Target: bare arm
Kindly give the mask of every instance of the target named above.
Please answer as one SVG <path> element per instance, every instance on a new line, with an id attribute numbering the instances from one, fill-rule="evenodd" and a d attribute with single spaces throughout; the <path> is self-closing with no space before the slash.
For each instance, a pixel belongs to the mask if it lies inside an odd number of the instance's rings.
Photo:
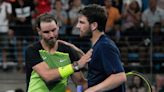
<path id="1" fill-rule="evenodd" d="M 111 75 L 102 82 L 94 86 L 89 88 L 86 90 L 84 91 L 87 92 L 103 92 L 109 90 L 111 90 L 119 86 L 126 81 L 126 74 L 123 72 L 115 74 L 113 74 Z"/>
<path id="2" fill-rule="evenodd" d="M 84 55 L 85 53 L 80 49 L 74 45 L 68 42 L 62 40 L 58 40 L 59 43 L 62 43 L 70 47 L 75 50 L 80 57 Z"/>
<path id="3" fill-rule="evenodd" d="M 75 72 L 77 73 L 72 74 L 71 78 L 73 82 L 77 85 L 82 85 L 84 90 L 85 89 L 87 88 L 87 81 L 84 77 L 81 71 L 79 72 Z M 61 40 L 58 40 L 58 42 L 62 43 L 68 46 L 76 51 L 79 57 L 82 57 L 85 53 L 80 49 L 74 45 L 65 41 Z"/>
<path id="4" fill-rule="evenodd" d="M 62 79 L 61 78 L 61 76 L 58 69 L 50 69 L 46 63 L 47 62 L 42 62 L 38 64 L 33 67 L 33 70 L 37 72 L 43 79 L 44 80 L 47 82 L 58 80 Z M 81 59 L 77 61 L 78 64 L 80 69 L 84 67 L 85 66 L 87 62 L 89 62 L 91 58 L 90 58 L 92 54 L 92 50 L 89 51 L 84 55 L 80 58 Z M 73 68 L 74 68 L 73 64 L 72 67 Z"/>
<path id="5" fill-rule="evenodd" d="M 83 86 L 83 90 L 87 89 L 88 87 L 87 81 L 84 77 L 81 71 L 79 72 L 74 73 L 71 77 L 73 81 L 76 85 L 82 85 Z M 82 58 L 89 58 L 92 53 L 92 49 L 91 49 L 84 55 L 88 55 L 86 57 L 82 56 L 84 57 L 81 57 L 81 60 L 77 62 L 79 66 L 81 70 L 81 67 L 85 68 L 83 67 L 85 67 L 86 63 L 87 62 L 83 60 L 86 60 Z M 81 66 L 80 66 L 81 65 L 83 65 L 85 66 Z M 83 63 L 84 64 L 82 64 L 82 63 Z"/>
<path id="6" fill-rule="evenodd" d="M 61 77 L 59 73 L 58 69 L 50 69 L 46 62 L 42 62 L 38 64 L 33 67 L 33 70 L 39 74 L 43 79 L 44 80 L 47 82 L 49 82 L 53 80 L 57 80 L 61 79 Z"/>

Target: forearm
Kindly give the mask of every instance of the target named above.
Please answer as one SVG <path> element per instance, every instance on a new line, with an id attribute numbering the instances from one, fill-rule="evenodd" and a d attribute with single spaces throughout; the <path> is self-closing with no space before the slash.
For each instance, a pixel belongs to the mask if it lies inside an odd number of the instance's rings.
<path id="1" fill-rule="evenodd" d="M 78 63 L 74 62 L 73 64 L 69 64 L 62 67 L 57 68 L 53 69 L 49 68 L 47 64 L 44 62 L 41 63 L 33 67 L 33 70 L 37 72 L 41 77 L 44 81 L 49 82 L 53 81 L 57 81 L 63 78 L 67 78 L 68 77 L 75 72 L 84 67 L 82 64 L 82 66 L 80 65 L 75 65 L 79 63 L 81 63 L 79 62 L 83 60 L 84 59 L 77 61 Z"/>
<path id="2" fill-rule="evenodd" d="M 85 53 L 80 49 L 74 45 L 65 41 L 61 40 L 58 40 L 58 42 L 62 43 L 68 46 L 76 51 L 76 52 L 80 57 L 84 55 Z"/>
<path id="3" fill-rule="evenodd" d="M 59 80 L 62 79 L 58 69 L 50 69 L 46 71 L 45 74 L 44 73 L 42 77 L 46 82 L 57 81 Z"/>
<path id="4" fill-rule="evenodd" d="M 126 77 L 125 73 L 120 73 L 116 74 L 113 74 L 111 75 L 106 79 L 102 82 L 86 90 L 93 90 L 93 92 L 103 92 L 109 90 L 111 90 L 119 86 L 126 81 Z"/>
<path id="5" fill-rule="evenodd" d="M 64 77 L 66 77 L 70 75 L 74 72 L 73 69 L 73 65 L 71 64 L 61 67 L 53 69 L 49 68 L 47 64 L 44 62 L 41 63 L 33 67 L 33 70 L 40 75 L 40 76 L 44 81 L 49 82 L 53 81 L 57 81 L 63 78 Z"/>
<path id="6" fill-rule="evenodd" d="M 72 44 L 70 44 L 70 47 L 75 50 L 80 57 L 84 55 L 85 53 L 80 49 L 74 45 Z"/>
<path id="7" fill-rule="evenodd" d="M 66 78 L 75 72 L 78 71 L 84 67 L 85 67 L 86 63 L 90 61 L 91 57 L 90 59 L 92 52 L 92 50 L 89 51 L 84 55 L 76 62 L 75 62 L 72 64 L 65 65 L 65 66 L 53 69 L 49 68 L 49 67 L 45 61 L 44 63 L 44 61 L 38 64 L 33 67 L 33 70 L 41 76 L 46 82 L 58 80 L 62 78 Z"/>
<path id="8" fill-rule="evenodd" d="M 38 75 L 39 73 L 39 75 L 44 81 L 48 82 L 52 81 L 56 81 L 60 79 L 60 75 L 58 71 L 58 69 L 50 69 L 46 63 L 45 62 L 41 62 L 43 63 L 40 63 L 34 66 L 33 69 Z"/>

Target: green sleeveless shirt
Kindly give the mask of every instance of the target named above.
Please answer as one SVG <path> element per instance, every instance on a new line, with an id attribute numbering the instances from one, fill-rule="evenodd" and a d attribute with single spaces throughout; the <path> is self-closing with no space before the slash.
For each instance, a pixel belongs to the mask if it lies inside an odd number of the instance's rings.
<path id="1" fill-rule="evenodd" d="M 65 91 L 67 84 L 68 78 L 65 78 L 57 82 L 49 84 L 45 84 L 47 83 L 34 71 L 32 71 L 32 72 L 29 85 L 28 92 L 65 92 Z M 43 60 L 44 61 L 48 64 L 49 68 L 56 68 L 64 66 L 71 63 L 69 56 L 69 54 L 67 53 L 60 52 L 56 52 L 53 54 L 51 54 L 44 50 L 39 50 L 39 52 Z"/>

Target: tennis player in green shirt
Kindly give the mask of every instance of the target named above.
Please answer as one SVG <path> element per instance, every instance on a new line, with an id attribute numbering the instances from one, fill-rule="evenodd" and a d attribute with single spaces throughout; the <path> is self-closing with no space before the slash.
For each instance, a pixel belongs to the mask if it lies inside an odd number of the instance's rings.
<path id="1" fill-rule="evenodd" d="M 69 43 L 64 41 L 58 40 L 58 34 L 59 28 L 55 19 L 54 16 L 47 13 L 45 13 L 38 17 L 36 21 L 36 27 L 39 35 L 41 39 L 37 42 L 27 47 L 26 52 L 25 50 L 26 68 L 26 72 L 27 88 L 27 92 L 65 92 L 66 89 L 69 76 L 72 78 L 74 83 L 78 85 L 83 85 L 84 88 L 87 87 L 87 83 L 85 79 L 80 71 L 80 69 L 84 67 L 88 61 L 90 61 L 92 53 L 92 50 L 90 50 L 85 54 L 79 49 L 72 44 Z"/>

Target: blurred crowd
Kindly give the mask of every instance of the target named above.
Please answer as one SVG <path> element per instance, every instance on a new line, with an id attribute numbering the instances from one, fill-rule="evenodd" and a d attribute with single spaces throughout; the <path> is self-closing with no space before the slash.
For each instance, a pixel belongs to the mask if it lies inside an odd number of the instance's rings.
<path id="1" fill-rule="evenodd" d="M 108 17 L 106 25 L 105 33 L 114 40 L 120 49 L 122 56 L 124 65 L 129 65 L 129 61 L 133 63 L 138 62 L 141 64 L 149 65 L 151 58 L 152 56 L 153 64 L 156 64 L 155 69 L 160 71 L 162 65 L 162 61 L 164 61 L 164 47 L 163 49 L 164 43 L 162 42 L 164 39 L 164 0 L 0 0 L 0 59 L 1 65 L 3 70 L 7 70 L 8 66 L 7 62 L 17 62 L 17 67 L 18 71 L 24 71 L 24 53 L 25 47 L 32 42 L 38 40 L 38 36 L 35 30 L 35 21 L 36 17 L 43 13 L 48 12 L 52 14 L 56 17 L 58 24 L 60 28 L 59 34 L 61 35 L 61 38 L 68 37 L 67 40 L 68 40 L 70 36 L 75 36 L 79 35 L 79 31 L 74 27 L 77 22 L 78 11 L 86 5 L 95 3 L 104 6 L 107 12 Z M 142 92 L 140 91 L 134 91 L 137 92 Z M 133 90 L 129 92 L 134 92 Z"/>
<path id="2" fill-rule="evenodd" d="M 141 78 L 137 76 L 130 76 L 132 77 L 128 77 L 128 80 L 126 84 L 127 84 L 126 87 L 126 92 L 149 92 L 150 90 L 149 91 L 148 86 L 145 81 Z M 152 91 L 150 92 L 164 92 L 164 75 L 156 74 L 154 77 L 153 81 L 150 81 L 151 80 L 147 77 L 149 76 L 144 76 L 148 82 L 150 82 L 150 87 L 151 85 Z"/>
<path id="3" fill-rule="evenodd" d="M 164 40 L 163 33 L 164 35 L 164 7 L 162 6 L 163 0 L 0 0 L 0 45 L 1 55 L 2 68 L 6 70 L 7 66 L 6 61 L 11 61 L 18 62 L 18 70 L 22 71 L 23 67 L 23 62 L 24 58 L 23 58 L 25 46 L 38 39 L 37 34 L 35 30 L 35 21 L 36 17 L 43 13 L 48 12 L 52 14 L 56 17 L 60 29 L 59 33 L 61 37 L 68 36 L 75 36 L 79 35 L 79 31 L 74 27 L 77 21 L 78 11 L 86 5 L 95 3 L 104 6 L 107 12 L 108 17 L 106 25 L 105 33 L 114 40 L 119 47 L 122 54 L 123 61 L 126 66 L 129 62 L 129 60 L 133 62 L 140 61 L 140 63 L 148 64 L 150 60 L 148 55 L 150 55 L 151 51 L 155 52 L 152 57 L 157 60 L 164 60 L 164 49 L 160 47 L 164 45 L 162 41 Z M 152 48 L 153 47 L 150 51 L 150 44 Z M 156 66 L 157 70 L 160 67 Z"/>
<path id="4" fill-rule="evenodd" d="M 63 36 L 75 36 L 79 35 L 79 31 L 74 27 L 77 21 L 78 11 L 86 5 L 95 3 L 104 6 L 107 12 L 108 17 L 106 25 L 105 33 L 115 41 L 120 48 L 122 54 L 123 60 L 125 65 L 130 62 L 127 60 L 135 61 L 139 61 L 142 63 L 149 63 L 149 53 L 151 53 L 149 46 L 153 47 L 152 51 L 158 53 L 153 53 L 152 58 L 158 60 L 164 60 L 164 49 L 160 47 L 164 45 L 162 41 L 164 40 L 163 33 L 164 35 L 164 7 L 162 6 L 163 0 L 0 0 L 0 44 L 2 68 L 4 69 L 8 68 L 6 62 L 12 60 L 10 61 L 18 62 L 18 70 L 22 71 L 23 67 L 23 62 L 24 58 L 23 58 L 25 46 L 38 38 L 35 29 L 35 21 L 36 17 L 43 13 L 48 12 L 52 14 L 56 17 L 58 24 L 60 28 L 59 34 Z M 157 65 L 156 68 L 160 68 Z"/>

